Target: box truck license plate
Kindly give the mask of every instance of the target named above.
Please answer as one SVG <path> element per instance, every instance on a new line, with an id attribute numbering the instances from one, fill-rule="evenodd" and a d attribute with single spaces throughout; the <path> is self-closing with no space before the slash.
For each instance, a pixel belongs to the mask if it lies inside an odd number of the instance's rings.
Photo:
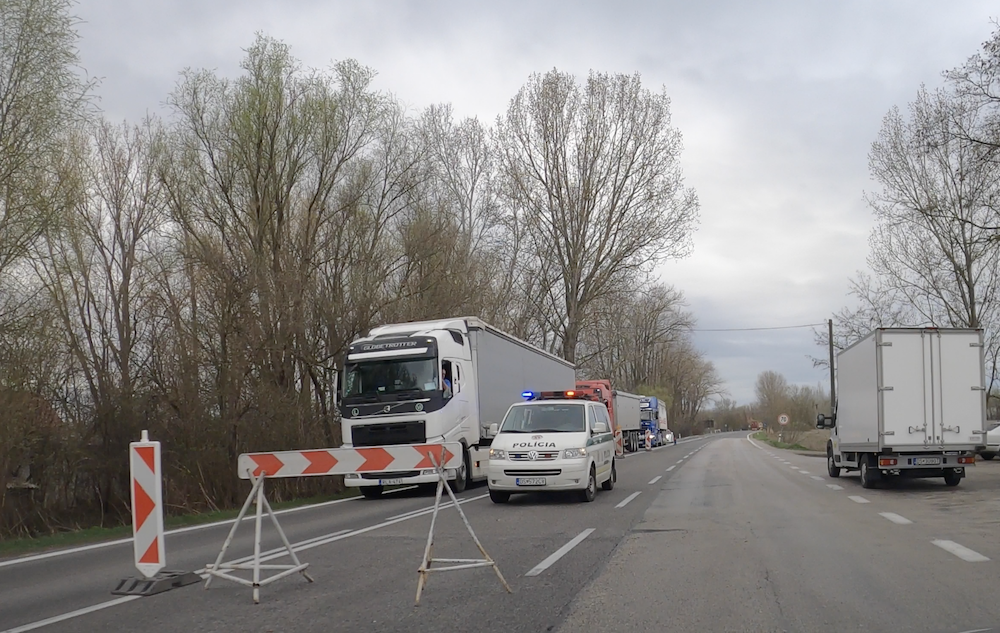
<path id="1" fill-rule="evenodd" d="M 542 486 L 546 485 L 546 478 L 542 477 L 535 477 L 531 478 L 516 478 L 515 483 L 519 486 Z"/>
<path id="2" fill-rule="evenodd" d="M 941 457 L 919 457 L 914 460 L 915 465 L 941 465 Z"/>
<path id="3" fill-rule="evenodd" d="M 389 485 L 399 485 L 403 483 L 402 478 L 392 478 L 388 479 L 380 479 L 379 484 L 384 486 Z"/>

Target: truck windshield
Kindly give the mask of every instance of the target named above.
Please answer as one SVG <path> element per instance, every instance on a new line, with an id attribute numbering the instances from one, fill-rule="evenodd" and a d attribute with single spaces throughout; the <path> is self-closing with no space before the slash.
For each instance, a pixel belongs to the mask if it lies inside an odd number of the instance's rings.
<path id="1" fill-rule="evenodd" d="M 656 420 L 657 418 L 656 412 L 652 411 L 641 411 L 641 420 Z"/>
<path id="2" fill-rule="evenodd" d="M 419 397 L 424 394 L 438 390 L 438 374 L 436 358 L 408 358 L 406 359 L 383 359 L 350 364 L 346 366 L 344 398 L 375 401 L 381 400 L 380 396 L 401 396 L 408 394 L 413 397 Z"/>
<path id="3" fill-rule="evenodd" d="M 525 433 L 552 432 L 582 432 L 586 431 L 585 410 L 585 405 L 570 403 L 534 403 L 511 407 L 505 418 L 498 432 Z"/>

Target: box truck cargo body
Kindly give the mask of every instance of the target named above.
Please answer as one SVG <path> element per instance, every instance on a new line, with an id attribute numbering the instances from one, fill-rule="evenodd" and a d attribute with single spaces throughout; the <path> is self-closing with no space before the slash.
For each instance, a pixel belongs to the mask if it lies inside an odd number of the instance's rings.
<path id="1" fill-rule="evenodd" d="M 463 489 L 468 481 L 485 479 L 490 439 L 485 429 L 502 421 L 510 405 L 520 401 L 525 390 L 566 390 L 575 387 L 575 365 L 471 317 L 456 318 L 381 326 L 351 344 L 344 363 L 341 405 L 343 444 L 346 448 L 414 443 L 461 442 L 465 450 L 463 469 L 447 473 L 457 489 Z M 433 469 L 420 471 L 369 473 L 344 477 L 347 487 L 360 487 L 366 496 L 379 496 L 386 485 L 429 483 L 437 481 Z"/>
<path id="2" fill-rule="evenodd" d="M 828 473 L 835 478 L 842 469 L 859 471 L 865 488 L 887 477 L 943 477 L 948 485 L 957 485 L 968 467 L 973 465 L 975 453 L 985 442 L 986 397 L 983 332 L 971 329 L 897 328 L 876 330 L 837 355 L 837 403 L 833 418 L 819 415 L 817 427 L 832 429 L 827 449 Z"/>

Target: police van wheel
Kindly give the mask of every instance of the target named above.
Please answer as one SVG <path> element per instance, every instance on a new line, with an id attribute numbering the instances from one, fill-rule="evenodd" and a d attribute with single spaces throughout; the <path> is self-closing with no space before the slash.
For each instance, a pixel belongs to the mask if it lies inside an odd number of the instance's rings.
<path id="1" fill-rule="evenodd" d="M 511 494 L 510 492 L 494 490 L 489 490 L 489 495 L 492 502 L 499 504 L 507 503 L 509 501 Z"/>
<path id="2" fill-rule="evenodd" d="M 377 486 L 365 486 L 360 488 L 363 496 L 368 499 L 375 499 L 381 497 L 383 492 L 383 486 L 379 485 Z"/>
<path id="3" fill-rule="evenodd" d="M 592 502 L 596 496 L 596 469 L 592 464 L 589 475 L 587 486 L 581 493 L 581 500 L 585 502 Z"/>
<path id="4" fill-rule="evenodd" d="M 602 489 L 608 491 L 613 490 L 617 479 L 616 467 L 614 458 L 612 460 L 612 464 L 610 477 L 606 481 L 602 482 Z"/>

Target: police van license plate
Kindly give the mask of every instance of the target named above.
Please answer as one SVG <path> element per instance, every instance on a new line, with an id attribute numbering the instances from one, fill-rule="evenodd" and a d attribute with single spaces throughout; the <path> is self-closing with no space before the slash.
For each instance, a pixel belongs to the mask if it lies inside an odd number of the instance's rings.
<path id="1" fill-rule="evenodd" d="M 402 478 L 392 478 L 388 479 L 380 479 L 379 484 L 384 486 L 389 485 L 399 485 L 403 483 Z"/>
<path id="2" fill-rule="evenodd" d="M 515 483 L 519 486 L 542 486 L 546 485 L 546 478 L 542 477 L 529 477 L 525 478 L 516 478 Z"/>
<path id="3" fill-rule="evenodd" d="M 915 465 L 941 465 L 941 457 L 919 457 L 914 460 Z"/>

